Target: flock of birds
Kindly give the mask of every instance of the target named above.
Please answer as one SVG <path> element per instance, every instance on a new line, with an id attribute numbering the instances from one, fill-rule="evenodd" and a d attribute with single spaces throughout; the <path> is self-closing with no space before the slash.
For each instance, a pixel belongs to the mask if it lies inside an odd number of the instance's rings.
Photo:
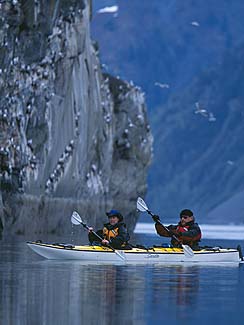
<path id="1" fill-rule="evenodd" d="M 14 41 L 15 55 L 8 55 L 9 61 L 4 69 L 0 69 L 0 84 L 5 86 L 8 91 L 4 98 L 1 98 L 0 122 L 0 126 L 2 133 L 0 139 L 0 176 L 6 178 L 11 177 L 13 170 L 19 172 L 20 182 L 20 188 L 28 175 L 39 168 L 38 160 L 35 154 L 36 148 L 36 139 L 27 137 L 27 131 L 30 124 L 35 127 L 38 127 L 38 111 L 44 104 L 46 112 L 51 109 L 53 99 L 64 100 L 58 96 L 50 85 L 54 84 L 55 76 L 55 67 L 57 62 L 65 57 L 65 51 L 64 46 L 65 42 L 63 30 L 64 30 L 64 17 L 61 16 L 57 21 L 52 33 L 48 38 L 49 46 L 45 56 L 40 63 L 25 64 L 21 58 L 17 55 L 19 46 L 21 50 L 20 40 L 16 37 Z M 45 192 L 48 194 L 54 190 L 65 171 L 65 167 L 68 163 L 74 151 L 76 141 L 80 132 L 80 113 L 76 112 L 74 119 L 74 137 L 64 149 L 55 166 L 45 182 Z M 110 125 L 112 121 L 112 103 L 111 92 L 109 88 L 109 79 L 105 78 L 101 84 L 101 106 L 106 125 Z M 2 14 L 0 21 L 3 27 L 2 30 L 5 35 L 0 41 L 2 46 L 10 52 L 13 45 L 6 41 L 12 39 L 9 36 L 12 30 Z M 132 88 L 133 84 L 129 84 L 123 89 L 122 85 L 119 86 L 119 100 L 125 100 L 130 97 L 129 93 Z M 133 125 L 131 121 L 127 121 L 129 126 L 124 132 L 122 136 L 126 148 L 130 147 L 128 136 L 130 126 Z M 117 6 L 110 8 L 104 8 L 100 13 L 110 12 L 115 14 L 118 10 Z M 90 175 L 90 183 L 96 173 L 92 168 Z M 140 90 L 139 87 L 134 87 L 135 94 Z M 17 0 L 12 4 L 18 7 L 19 3 Z M 94 72 L 98 72 L 98 66 L 94 66 Z M 75 18 L 70 13 L 70 19 Z M 65 19 L 67 22 L 67 14 Z"/>
<path id="2" fill-rule="evenodd" d="M 216 120 L 216 118 L 213 113 L 208 111 L 204 108 L 201 108 L 198 102 L 196 102 L 195 105 L 195 109 L 194 113 L 204 117 L 205 118 L 207 118 L 209 122 L 215 122 Z M 98 10 L 97 11 L 98 14 L 118 14 L 119 6 L 115 5 L 113 6 L 109 6 L 102 8 Z M 154 83 L 154 85 L 161 88 L 162 89 L 169 89 L 170 87 L 171 86 L 167 83 L 162 83 L 157 81 L 157 82 Z M 199 27 L 200 25 L 201 24 L 197 21 L 192 21 L 190 24 L 195 27 Z"/>
<path id="3" fill-rule="evenodd" d="M 204 108 L 201 107 L 198 101 L 197 103 L 196 101 L 195 105 L 195 109 L 194 113 L 204 117 L 205 118 L 207 118 L 209 122 L 215 122 L 216 120 L 216 118 L 213 113 L 208 111 Z"/>
<path id="4" fill-rule="evenodd" d="M 5 62 L 5 67 L 0 69 L 0 85 L 6 92 L 0 99 L 0 127 L 1 131 L 0 140 L 0 177 L 7 179 L 11 177 L 13 173 L 19 174 L 19 186 L 21 187 L 25 177 L 32 171 L 35 171 L 38 165 L 38 161 L 35 154 L 36 140 L 27 136 L 29 126 L 34 127 L 38 127 L 38 110 L 43 107 L 47 112 L 51 107 L 53 98 L 56 96 L 54 89 L 50 86 L 55 78 L 55 69 L 56 63 L 64 58 L 65 54 L 65 44 L 63 37 L 64 22 L 68 17 L 72 20 L 75 15 L 71 12 L 64 17 L 60 16 L 57 21 L 52 33 L 48 38 L 49 46 L 45 57 L 39 62 L 26 65 L 18 54 L 21 50 L 21 45 L 18 36 L 12 37 L 12 31 L 7 19 L 6 15 L 12 13 L 9 11 L 18 9 L 20 5 L 20 1 L 12 0 L 12 8 L 10 3 L 1 2 L 0 7 L 1 12 L 0 25 L 3 37 L 0 38 L 0 44 L 3 49 L 9 53 L 6 57 L 9 62 Z M 67 159 L 72 152 L 74 144 L 72 139 L 58 162 L 56 167 L 50 176 L 47 182 L 47 188 L 61 172 Z M 75 117 L 75 133 L 77 136 L 78 130 L 79 112 Z"/>
<path id="5" fill-rule="evenodd" d="M 45 185 L 45 193 L 48 194 L 49 194 L 55 190 L 55 186 L 57 185 L 63 174 L 65 170 L 65 167 L 67 164 L 72 155 L 74 148 L 75 141 L 72 139 L 68 145 L 66 146 L 64 151 L 58 160 L 58 161 L 54 169 L 51 173 Z"/>

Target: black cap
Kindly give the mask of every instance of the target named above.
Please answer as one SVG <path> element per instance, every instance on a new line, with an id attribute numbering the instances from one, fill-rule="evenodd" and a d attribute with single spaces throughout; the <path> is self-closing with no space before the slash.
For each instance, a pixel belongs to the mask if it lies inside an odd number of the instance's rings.
<path id="1" fill-rule="evenodd" d="M 106 212 L 106 214 L 108 217 L 109 218 L 113 216 L 114 216 L 118 217 L 119 221 L 122 221 L 123 219 L 123 217 L 121 213 L 117 210 L 111 210 L 108 212 Z"/>
<path id="2" fill-rule="evenodd" d="M 192 211 L 188 209 L 185 209 L 180 212 L 180 216 L 188 216 L 192 217 L 193 216 L 193 212 Z"/>

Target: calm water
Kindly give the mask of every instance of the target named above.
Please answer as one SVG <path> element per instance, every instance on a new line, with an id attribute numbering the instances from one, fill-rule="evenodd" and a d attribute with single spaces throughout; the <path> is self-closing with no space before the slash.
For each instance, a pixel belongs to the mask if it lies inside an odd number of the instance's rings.
<path id="1" fill-rule="evenodd" d="M 236 266 L 192 266 L 180 265 L 176 266 L 150 265 L 110 265 L 84 264 L 78 261 L 61 262 L 44 260 L 31 251 L 24 242 L 15 243 L 11 242 L 0 242 L 0 324 L 9 325 L 68 324 L 72 325 L 81 324 L 128 324 L 199 324 L 243 324 L 244 314 L 243 302 L 244 298 L 244 265 Z M 163 239 L 150 235 L 138 236 L 138 242 L 146 244 L 159 243 Z M 202 244 L 220 244 L 224 247 L 237 247 L 237 241 L 209 241 Z"/>

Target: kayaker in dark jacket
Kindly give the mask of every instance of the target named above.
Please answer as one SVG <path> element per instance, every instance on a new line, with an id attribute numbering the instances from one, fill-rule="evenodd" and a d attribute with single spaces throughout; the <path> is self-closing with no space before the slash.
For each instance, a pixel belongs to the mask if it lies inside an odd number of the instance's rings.
<path id="1" fill-rule="evenodd" d="M 127 231 L 126 225 L 123 221 L 123 217 L 121 213 L 119 211 L 115 210 L 110 210 L 110 211 L 106 213 L 109 219 L 109 222 L 104 224 L 104 225 L 103 229 L 99 230 L 96 232 L 100 237 L 104 238 L 101 243 L 105 246 L 109 245 L 116 249 L 124 249 L 129 248 L 128 242 L 130 238 L 129 234 Z M 97 237 L 96 237 L 92 234 L 93 233 L 89 231 L 88 236 L 90 243 L 97 242 Z M 93 231 L 93 228 L 90 228 L 90 231 Z"/>
<path id="2" fill-rule="evenodd" d="M 175 235 L 179 240 L 183 244 L 189 245 L 193 249 L 199 249 L 198 245 L 200 241 L 201 237 L 201 230 L 199 226 L 196 222 L 192 211 L 188 209 L 183 209 L 180 214 L 180 222 L 176 225 L 170 225 L 167 227 L 170 232 L 166 231 L 159 222 L 160 221 L 159 216 L 155 215 L 152 217 L 155 222 L 155 227 L 157 232 L 160 236 L 169 237 Z M 180 243 L 173 238 L 172 237 L 171 243 L 173 247 L 180 247 Z"/>

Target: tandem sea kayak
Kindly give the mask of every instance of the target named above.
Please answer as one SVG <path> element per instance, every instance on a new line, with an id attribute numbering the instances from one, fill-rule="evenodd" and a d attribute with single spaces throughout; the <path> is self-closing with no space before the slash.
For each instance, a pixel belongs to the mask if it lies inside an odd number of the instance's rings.
<path id="1" fill-rule="evenodd" d="M 73 260 L 88 261 L 106 263 L 114 263 L 122 261 L 126 263 L 160 263 L 164 264 L 171 263 L 239 263 L 242 261 L 241 254 L 238 249 L 224 248 L 206 248 L 195 251 L 192 256 L 186 255 L 181 248 L 160 247 L 144 248 L 133 248 L 129 250 L 122 250 L 114 251 L 109 248 L 101 246 L 91 246 L 87 245 L 81 246 L 76 246 L 68 244 L 60 244 L 56 243 L 52 244 L 39 242 L 27 242 L 27 244 L 34 252 L 47 259 L 62 260 Z"/>

